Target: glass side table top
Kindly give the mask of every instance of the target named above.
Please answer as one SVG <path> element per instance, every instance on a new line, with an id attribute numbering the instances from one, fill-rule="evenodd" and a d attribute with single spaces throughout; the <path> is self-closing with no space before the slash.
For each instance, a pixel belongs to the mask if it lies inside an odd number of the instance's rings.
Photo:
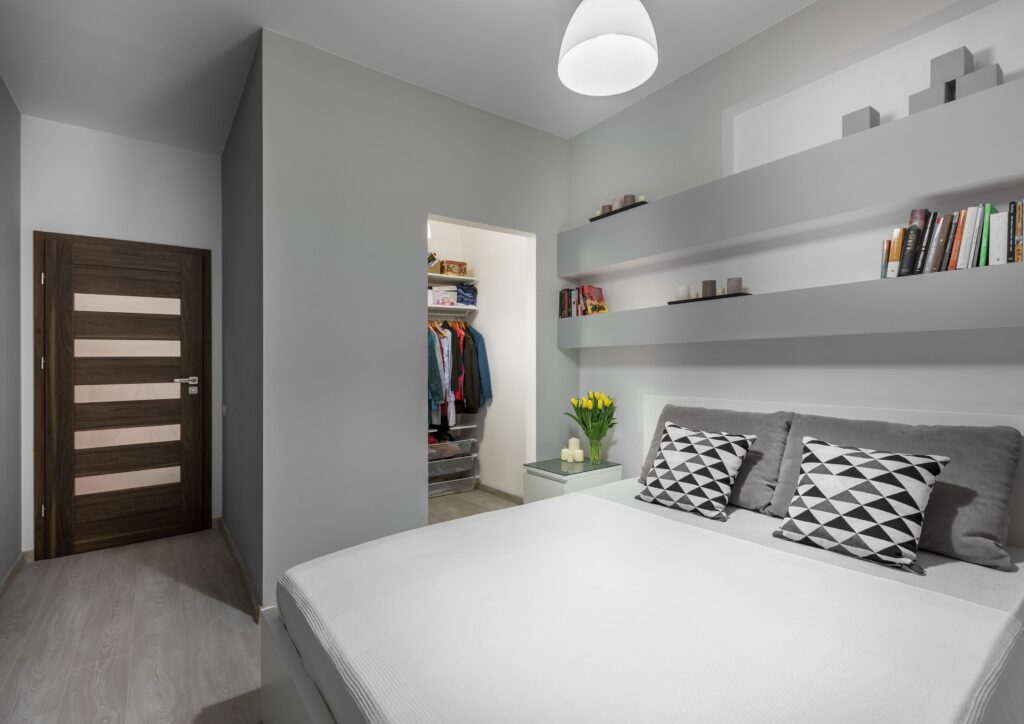
<path id="1" fill-rule="evenodd" d="M 566 476 L 590 472 L 619 466 L 619 463 L 603 461 L 595 465 L 587 460 L 583 462 L 566 462 L 559 459 L 548 460 L 530 463 L 526 463 L 525 467 L 553 474 Z"/>

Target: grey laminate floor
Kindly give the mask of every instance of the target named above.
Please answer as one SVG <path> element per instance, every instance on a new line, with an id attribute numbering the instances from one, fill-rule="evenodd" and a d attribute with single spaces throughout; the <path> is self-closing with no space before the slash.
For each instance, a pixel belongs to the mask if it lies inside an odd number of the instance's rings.
<path id="1" fill-rule="evenodd" d="M 219 530 L 198 533 L 25 565 L 0 598 L 0 722 L 31 722 L 35 724 L 86 724 L 93 722 L 137 724 L 190 722 L 227 724 L 259 722 L 259 632 L 248 611 L 244 588 Z"/>
<path id="2" fill-rule="evenodd" d="M 479 488 L 467 492 L 430 498 L 428 503 L 429 513 L 429 523 L 433 524 L 490 511 L 512 507 L 519 504 L 509 499 Z"/>

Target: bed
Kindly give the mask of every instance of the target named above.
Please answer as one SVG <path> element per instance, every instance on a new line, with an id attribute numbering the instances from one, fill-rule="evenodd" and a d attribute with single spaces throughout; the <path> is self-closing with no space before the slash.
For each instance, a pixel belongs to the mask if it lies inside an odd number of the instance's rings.
<path id="1" fill-rule="evenodd" d="M 772 722 L 1024 722 L 1024 569 L 1024 548 L 1009 549 L 1018 570 L 1006 573 L 922 552 L 920 559 L 927 575 L 919 576 L 773 538 L 779 519 L 733 508 L 726 523 L 636 501 L 637 480 L 627 480 L 577 494 L 407 532 L 335 553 L 292 568 L 278 584 L 278 607 L 264 612 L 264 722 L 281 722 Z M 845 416 L 900 421 L 945 418 L 962 424 L 1022 424 L 1017 418 L 841 408 Z M 647 398 L 644 405 L 644 438 L 649 437 L 660 410 L 669 398 Z M 773 405 L 715 401 L 716 406 Z"/>

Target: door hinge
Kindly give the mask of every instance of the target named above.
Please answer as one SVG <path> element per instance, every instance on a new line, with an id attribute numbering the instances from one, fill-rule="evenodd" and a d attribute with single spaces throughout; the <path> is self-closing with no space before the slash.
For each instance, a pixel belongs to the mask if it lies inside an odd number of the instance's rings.
<path id="1" fill-rule="evenodd" d="M 40 517 L 45 517 L 46 512 L 46 508 L 45 504 L 41 506 L 40 513 Z"/>
<path id="2" fill-rule="evenodd" d="M 40 360 L 40 369 L 45 371 L 46 367 L 46 362 L 45 357 L 41 357 Z"/>
<path id="3" fill-rule="evenodd" d="M 41 272 L 40 275 L 40 283 L 41 285 L 45 285 L 45 272 Z"/>

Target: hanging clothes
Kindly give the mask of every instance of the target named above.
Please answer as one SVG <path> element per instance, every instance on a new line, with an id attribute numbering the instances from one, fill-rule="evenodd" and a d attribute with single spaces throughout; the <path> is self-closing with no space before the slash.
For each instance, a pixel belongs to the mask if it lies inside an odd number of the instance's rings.
<path id="1" fill-rule="evenodd" d="M 462 402 L 456 404 L 459 411 L 470 413 L 477 413 L 481 406 L 481 396 L 480 373 L 474 336 L 470 333 L 465 333 L 463 351 L 464 359 L 464 374 L 463 383 Z"/>
<path id="2" fill-rule="evenodd" d="M 427 335 L 428 390 L 428 398 L 432 420 L 435 413 L 439 413 L 440 408 L 443 398 L 443 390 L 440 369 L 437 352 L 437 339 L 434 333 L 428 328 Z"/>
<path id="3" fill-rule="evenodd" d="M 457 413 L 474 414 L 492 401 L 492 386 L 483 335 L 466 323 L 430 322 L 428 326 L 428 387 L 429 417 L 431 426 L 438 428 L 438 435 L 446 434 L 449 427 L 455 425 Z"/>
<path id="4" fill-rule="evenodd" d="M 436 354 L 441 387 L 439 403 L 436 409 L 431 405 L 430 412 L 430 421 L 433 426 L 441 425 L 443 420 L 448 426 L 455 425 L 456 417 L 454 393 L 451 385 L 452 375 L 452 363 L 453 335 L 450 330 L 438 327 L 431 327 L 429 331 L 436 341 L 437 349 Z M 430 382 L 428 377 L 428 387 Z"/>
<path id="5" fill-rule="evenodd" d="M 484 407 L 491 402 L 493 398 L 492 385 L 485 343 L 482 335 L 474 327 L 469 327 L 468 330 L 475 343 L 475 348 L 480 380 L 480 407 Z"/>

